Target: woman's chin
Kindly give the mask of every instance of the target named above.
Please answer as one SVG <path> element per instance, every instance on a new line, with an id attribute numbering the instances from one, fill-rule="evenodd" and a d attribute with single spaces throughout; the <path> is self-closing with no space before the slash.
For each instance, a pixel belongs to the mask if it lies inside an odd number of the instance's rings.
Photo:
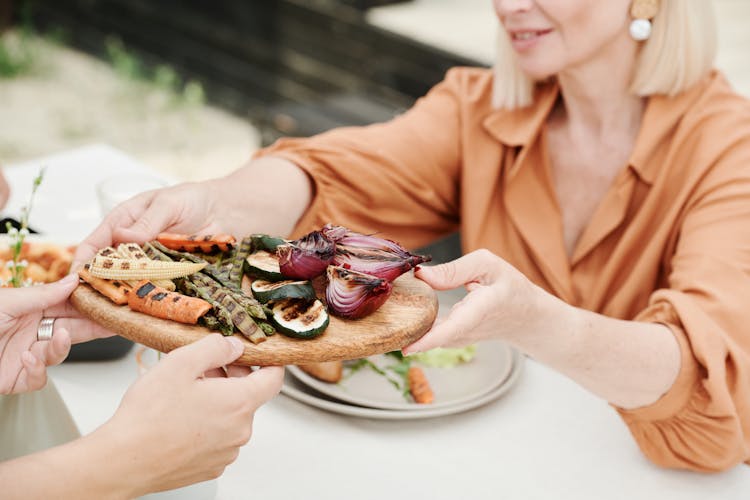
<path id="1" fill-rule="evenodd" d="M 526 77 L 533 81 L 544 81 L 549 79 L 557 74 L 559 68 L 550 68 L 547 66 L 527 65 L 521 64 L 521 69 Z"/>

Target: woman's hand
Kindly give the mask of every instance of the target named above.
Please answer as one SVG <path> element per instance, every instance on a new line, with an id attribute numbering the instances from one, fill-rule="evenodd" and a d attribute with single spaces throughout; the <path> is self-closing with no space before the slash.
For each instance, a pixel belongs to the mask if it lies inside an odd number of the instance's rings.
<path id="1" fill-rule="evenodd" d="M 110 442 L 118 443 L 111 454 L 119 457 L 128 469 L 119 473 L 128 477 L 129 482 L 143 488 L 137 494 L 174 488 L 218 477 L 227 465 L 235 461 L 241 447 L 250 439 L 254 412 L 280 391 L 283 378 L 283 367 L 267 367 L 251 373 L 237 371 L 237 376 L 226 378 L 211 378 L 204 375 L 232 362 L 242 353 L 242 343 L 236 339 L 213 334 L 195 343 L 170 352 L 127 391 L 118 410 L 111 420 L 97 432 Z"/>
<path id="2" fill-rule="evenodd" d="M 55 283 L 22 288 L 0 288 L 0 394 L 11 394 L 41 389 L 47 383 L 46 367 L 58 364 L 67 357 L 72 343 L 81 342 L 113 335 L 95 323 L 81 317 L 67 301 L 69 295 L 76 287 L 79 281 L 77 274 L 72 274 Z M 37 341 L 37 330 L 42 317 L 56 318 L 52 339 L 48 341 Z"/>
<path id="3" fill-rule="evenodd" d="M 415 275 L 437 290 L 444 290 L 465 286 L 469 293 L 452 308 L 448 316 L 437 321 L 421 339 L 403 349 L 404 355 L 440 347 L 460 346 L 488 339 L 500 339 L 516 347 L 526 354 L 566 375 L 599 396 L 622 408 L 636 408 L 653 403 L 673 385 L 680 367 L 680 346 L 669 328 L 661 324 L 619 320 L 571 306 L 535 285 L 509 264 L 487 250 L 479 250 L 446 264 L 430 267 L 421 266 Z"/>
<path id="4" fill-rule="evenodd" d="M 217 199 L 213 194 L 212 183 L 187 183 L 172 187 L 149 191 L 136 196 L 122 203 L 113 209 L 96 229 L 78 246 L 74 259 L 74 269 L 83 262 L 89 261 L 99 249 L 109 246 L 116 242 L 135 242 L 140 243 L 152 240 L 162 231 L 183 232 L 191 234 L 217 232 L 222 229 L 216 224 L 218 213 L 216 205 Z"/>
<path id="5" fill-rule="evenodd" d="M 435 266 L 420 266 L 414 275 L 437 290 L 447 290 L 464 286 L 469 293 L 452 307 L 448 316 L 438 319 L 430 330 L 419 340 L 403 349 L 404 354 L 424 351 L 438 347 L 453 347 L 466 345 L 493 338 L 511 341 L 540 321 L 540 302 L 553 297 L 533 284 L 517 270 L 495 254 L 483 249 L 472 252 L 452 262 Z"/>
<path id="6" fill-rule="evenodd" d="M 253 161 L 226 177 L 198 183 L 187 183 L 172 187 L 143 193 L 115 207 L 94 232 L 79 245 L 74 260 L 74 270 L 82 263 L 90 260 L 99 249 L 109 246 L 116 242 L 135 242 L 140 243 L 154 239 L 161 232 L 175 232 L 193 234 L 204 234 L 224 232 L 240 237 L 256 232 L 285 236 L 290 232 L 307 207 L 312 197 L 312 184 L 306 174 L 297 166 L 286 160 L 269 157 Z"/>

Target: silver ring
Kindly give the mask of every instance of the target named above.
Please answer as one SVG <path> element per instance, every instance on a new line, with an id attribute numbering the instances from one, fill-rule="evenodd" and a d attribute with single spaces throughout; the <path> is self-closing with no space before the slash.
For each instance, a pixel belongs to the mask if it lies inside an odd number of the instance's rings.
<path id="1" fill-rule="evenodd" d="M 42 318 L 39 324 L 37 334 L 37 341 L 48 341 L 52 339 L 54 326 L 55 318 Z"/>

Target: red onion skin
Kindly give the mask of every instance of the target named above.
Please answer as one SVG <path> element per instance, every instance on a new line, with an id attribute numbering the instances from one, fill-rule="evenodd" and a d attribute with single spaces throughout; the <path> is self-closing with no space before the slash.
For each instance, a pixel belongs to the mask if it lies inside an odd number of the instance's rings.
<path id="1" fill-rule="evenodd" d="M 333 265 L 338 266 L 383 278 L 392 281 L 417 265 L 432 260 L 429 256 L 416 255 L 409 252 L 397 242 L 371 235 L 366 235 L 352 231 L 342 226 L 335 226 L 327 223 L 320 232 L 336 244 L 336 254 L 333 260 Z"/>
<path id="2" fill-rule="evenodd" d="M 314 231 L 299 239 L 277 247 L 277 255 L 279 259 L 280 271 L 285 277 L 302 280 L 309 280 L 323 273 L 327 267 L 332 262 L 335 252 L 335 243 L 328 238 L 320 231 Z"/>
<path id="3" fill-rule="evenodd" d="M 381 307 L 390 296 L 393 286 L 391 282 L 386 280 L 356 272 L 352 272 L 331 265 L 328 269 L 328 284 L 326 288 L 326 300 L 329 308 L 333 314 L 346 319 L 359 319 L 372 313 Z M 343 297 L 343 293 L 351 296 Z"/>
<path id="4" fill-rule="evenodd" d="M 407 251 L 404 255 L 396 255 L 388 251 L 360 249 L 341 245 L 337 245 L 337 251 L 332 263 L 333 265 L 375 276 L 392 281 L 422 262 L 430 261 L 430 257 L 409 254 Z"/>
<path id="5" fill-rule="evenodd" d="M 316 256 L 303 251 L 290 245 L 282 245 L 277 248 L 277 252 L 281 274 L 290 279 L 303 280 L 309 280 L 322 274 L 326 268 L 332 261 L 332 257 L 327 260 L 322 260 Z"/>
<path id="6" fill-rule="evenodd" d="M 373 262 L 372 266 L 362 265 L 360 261 L 339 258 L 337 255 L 333 260 L 332 264 L 350 270 L 359 272 L 390 281 L 394 280 L 404 273 L 410 270 L 413 267 L 407 262 L 401 262 L 394 266 L 385 267 L 382 262 Z"/>

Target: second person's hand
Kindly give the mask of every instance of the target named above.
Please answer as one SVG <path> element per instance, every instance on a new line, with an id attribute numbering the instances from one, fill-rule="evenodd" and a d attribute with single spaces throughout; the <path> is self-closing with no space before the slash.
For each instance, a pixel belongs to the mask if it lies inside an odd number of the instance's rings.
<path id="1" fill-rule="evenodd" d="M 234 371 L 238 376 L 223 378 L 206 377 L 206 374 L 231 363 L 242 353 L 242 344 L 239 340 L 214 334 L 199 341 L 170 352 L 127 391 L 117 412 L 92 438 L 122 443 L 122 450 L 110 465 L 126 467 L 121 474 L 130 475 L 129 481 L 138 488 L 136 494 L 175 488 L 218 477 L 227 465 L 237 458 L 240 448 L 251 438 L 254 412 L 280 391 L 284 370 L 280 367 L 266 367 L 248 374 L 242 370 Z M 131 446 L 133 442 L 139 443 L 138 447 Z"/>
<path id="2" fill-rule="evenodd" d="M 58 282 L 21 288 L 0 288 L 0 394 L 11 394 L 38 390 L 45 386 L 47 379 L 46 368 L 60 363 L 67 357 L 72 343 L 82 342 L 113 335 L 109 331 L 81 316 L 66 299 L 76 287 L 79 281 L 77 274 L 71 274 Z M 52 340 L 37 340 L 37 329 L 43 317 L 56 319 Z"/>

